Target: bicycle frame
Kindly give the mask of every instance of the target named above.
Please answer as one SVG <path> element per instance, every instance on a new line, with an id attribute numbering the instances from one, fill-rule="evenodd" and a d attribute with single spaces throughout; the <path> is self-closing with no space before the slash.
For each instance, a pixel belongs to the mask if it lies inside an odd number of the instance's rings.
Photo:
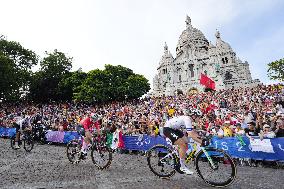
<path id="1" fill-rule="evenodd" d="M 201 149 L 204 153 L 209 161 L 213 169 L 216 169 L 217 168 L 215 164 L 214 165 L 213 161 L 210 156 L 206 150 L 206 148 L 205 147 L 201 147 Z"/>
<path id="2" fill-rule="evenodd" d="M 197 144 L 195 142 L 191 143 L 193 142 L 189 143 L 193 149 L 189 154 L 187 154 L 185 161 L 187 163 L 188 163 L 195 158 L 195 155 L 197 151 Z M 200 147 L 200 151 L 199 149 L 198 153 L 201 153 L 202 150 L 203 152 L 210 163 L 210 164 L 214 170 L 215 169 L 217 168 L 215 164 L 214 164 L 212 159 L 206 150 L 206 147 Z M 160 160 L 162 161 L 164 159 L 168 158 L 170 155 L 175 154 L 176 156 L 176 157 L 180 158 L 178 151 L 178 146 L 176 145 L 171 145 L 172 149 L 173 147 L 173 152 L 168 154 Z"/>

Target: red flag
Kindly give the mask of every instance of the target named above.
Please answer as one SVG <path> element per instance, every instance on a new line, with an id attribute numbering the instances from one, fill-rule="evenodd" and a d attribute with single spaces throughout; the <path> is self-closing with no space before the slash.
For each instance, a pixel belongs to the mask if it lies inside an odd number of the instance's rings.
<path id="1" fill-rule="evenodd" d="M 201 73 L 200 81 L 200 85 L 201 84 L 208 88 L 215 90 L 215 82 L 207 76 Z"/>

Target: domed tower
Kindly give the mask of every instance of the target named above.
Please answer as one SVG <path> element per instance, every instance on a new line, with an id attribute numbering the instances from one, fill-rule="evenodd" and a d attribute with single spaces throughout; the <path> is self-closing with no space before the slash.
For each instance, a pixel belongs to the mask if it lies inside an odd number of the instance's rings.
<path id="1" fill-rule="evenodd" d="M 163 54 L 159 63 L 159 67 L 157 68 L 158 74 L 155 76 L 154 81 L 154 91 L 156 91 L 156 93 L 165 93 L 166 89 L 168 88 L 171 82 L 172 74 L 172 67 L 174 60 L 174 59 L 171 53 L 168 49 L 167 43 L 165 41 L 164 50 L 164 54 Z"/>
<path id="2" fill-rule="evenodd" d="M 236 59 L 236 54 L 232 49 L 230 45 L 222 40 L 221 37 L 220 33 L 217 29 L 215 34 L 216 38 L 216 53 L 219 55 L 220 61 L 223 64 L 220 66 L 226 66 L 226 65 L 234 63 Z"/>
<path id="3" fill-rule="evenodd" d="M 198 52 L 202 53 L 206 53 L 208 49 L 209 43 L 202 32 L 191 25 L 191 20 L 189 16 L 187 16 L 186 19 L 186 28 L 182 33 L 179 38 L 178 43 L 176 49 L 176 54 L 177 58 L 182 55 L 185 54 L 187 58 L 189 54 L 190 53 Z"/>

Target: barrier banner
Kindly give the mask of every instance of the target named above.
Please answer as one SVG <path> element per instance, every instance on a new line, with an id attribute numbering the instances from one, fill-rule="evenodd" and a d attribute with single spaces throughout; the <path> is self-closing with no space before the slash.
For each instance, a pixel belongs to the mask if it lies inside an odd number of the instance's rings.
<path id="1" fill-rule="evenodd" d="M 159 136 L 155 137 L 150 136 L 146 135 L 140 135 L 136 136 L 123 136 L 123 138 L 125 145 L 125 149 L 132 150 L 136 150 L 145 151 L 149 150 L 152 146 L 159 144 L 162 144 L 167 145 L 167 144 L 166 140 L 162 137 Z"/>
<path id="2" fill-rule="evenodd" d="M 16 130 L 17 129 L 13 128 L 0 127 L 0 137 L 11 137 L 15 135 L 16 134 Z"/>
<path id="3" fill-rule="evenodd" d="M 214 136 L 211 146 L 216 148 L 226 150 L 232 157 L 243 158 L 248 158 L 257 160 L 278 161 L 284 161 L 284 137 L 282 138 L 265 139 L 263 140 L 255 139 L 254 141 L 250 141 L 247 137 L 242 137 L 242 141 L 236 137 L 227 137 L 220 139 Z M 125 145 L 125 149 L 130 150 L 146 151 L 150 149 L 153 145 L 161 144 L 168 145 L 167 141 L 163 137 L 159 136 L 155 137 L 146 135 L 139 135 L 135 136 L 123 136 L 123 140 Z M 46 135 L 47 141 L 51 142 L 66 143 L 75 138 L 79 138 L 78 132 L 48 131 Z M 9 137 L 14 136 L 16 131 L 15 128 L 8 128 L 0 127 L 0 137 Z M 109 143 L 112 138 L 109 135 Z"/>
<path id="4" fill-rule="evenodd" d="M 244 141 L 246 145 L 242 145 L 240 141 L 237 138 L 233 137 L 228 137 L 221 139 L 217 138 L 213 138 L 212 142 L 212 146 L 216 148 L 222 149 L 226 151 L 233 157 L 244 158 L 248 158 L 257 160 L 278 161 L 284 161 L 284 138 L 283 138 L 264 139 L 263 141 L 258 140 L 260 139 L 255 139 L 251 142 L 247 137 L 243 137 L 243 141 Z M 264 144 L 266 145 L 260 147 L 259 144 Z M 268 145 L 271 144 L 271 146 Z"/>
<path id="5" fill-rule="evenodd" d="M 217 148 L 222 149 L 228 152 L 232 157 L 241 158 L 248 158 L 257 160 L 278 161 L 284 161 L 284 138 L 265 139 L 261 142 L 257 138 L 251 145 L 249 139 L 244 136 L 242 143 L 238 138 L 234 137 L 228 137 L 221 139 L 213 137 L 211 146 Z M 140 135 L 138 136 L 124 136 L 124 140 L 126 149 L 133 150 L 147 151 L 153 146 L 157 144 L 161 144 L 168 145 L 165 139 L 159 136 L 157 137 L 153 137 L 145 135 Z M 261 144 L 267 144 L 261 147 L 258 146 L 258 151 L 254 151 L 256 150 L 254 145 L 258 143 Z M 243 141 L 245 144 L 244 146 Z M 271 146 L 268 145 L 271 144 Z"/>
<path id="6" fill-rule="evenodd" d="M 67 143 L 72 140 L 74 139 L 78 139 L 80 136 L 77 132 L 73 131 L 71 132 L 65 132 L 63 140 L 63 143 Z"/>
<path id="7" fill-rule="evenodd" d="M 48 131 L 46 135 L 46 140 L 50 142 L 52 142 L 63 143 L 64 141 L 64 136 L 66 132 L 62 131 Z"/>

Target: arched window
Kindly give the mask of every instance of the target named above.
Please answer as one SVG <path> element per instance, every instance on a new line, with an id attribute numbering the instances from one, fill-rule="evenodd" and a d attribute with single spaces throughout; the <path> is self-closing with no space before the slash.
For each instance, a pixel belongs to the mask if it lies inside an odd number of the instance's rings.
<path id="1" fill-rule="evenodd" d="M 189 66 L 189 71 L 190 77 L 194 77 L 194 72 L 193 67 L 194 67 L 191 63 Z"/>

